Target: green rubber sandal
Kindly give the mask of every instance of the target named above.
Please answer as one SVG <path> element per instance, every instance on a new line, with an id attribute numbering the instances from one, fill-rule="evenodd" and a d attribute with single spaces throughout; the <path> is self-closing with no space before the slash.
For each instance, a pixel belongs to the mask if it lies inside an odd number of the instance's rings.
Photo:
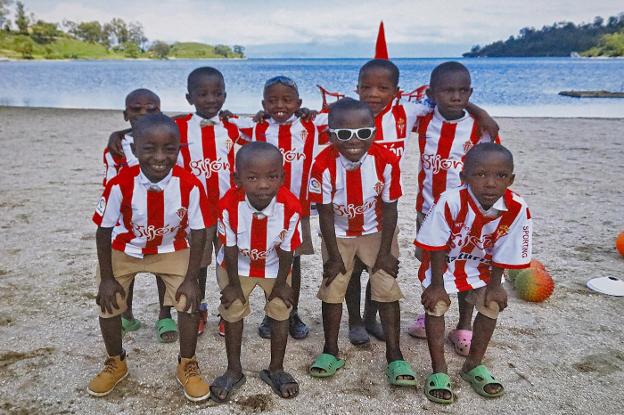
<path id="1" fill-rule="evenodd" d="M 122 315 L 121 319 L 122 327 L 122 336 L 129 332 L 138 330 L 141 326 L 141 322 L 138 319 L 134 318 L 131 320 L 126 319 Z"/>
<path id="2" fill-rule="evenodd" d="M 416 386 L 416 376 L 415 372 L 411 368 L 410 364 L 403 360 L 395 360 L 387 365 L 385 372 L 389 384 L 399 386 Z M 398 379 L 403 376 L 411 376 L 413 379 Z"/>
<path id="3" fill-rule="evenodd" d="M 177 326 L 175 321 L 171 318 L 165 318 L 163 319 L 159 319 L 156 324 L 156 330 L 159 342 L 164 343 L 171 343 L 177 341 Z M 164 340 L 166 339 L 162 336 L 167 333 L 172 333 L 176 333 L 176 336 L 171 340 Z"/>
<path id="4" fill-rule="evenodd" d="M 449 376 L 445 373 L 440 372 L 438 373 L 434 373 L 429 375 L 426 379 L 424 387 L 424 391 L 425 395 L 430 401 L 441 404 L 450 404 L 454 402 L 454 394 L 451 388 L 451 381 Z M 446 399 L 435 397 L 430 393 L 435 390 L 441 390 L 450 392 L 451 397 L 450 399 Z"/>
<path id="5" fill-rule="evenodd" d="M 339 359 L 331 354 L 323 353 L 317 356 L 310 367 L 309 372 L 312 377 L 325 378 L 333 376 L 337 371 L 339 369 L 343 367 L 345 363 L 344 359 Z M 325 372 L 314 372 L 313 369 L 319 369 Z"/>
<path id="6" fill-rule="evenodd" d="M 480 365 L 467 372 L 461 374 L 462 379 L 470 383 L 475 392 L 486 398 L 495 398 L 504 394 L 504 390 L 503 385 L 494 378 L 489 370 L 484 365 Z M 501 390 L 495 394 L 490 394 L 485 391 L 485 385 L 497 384 L 501 386 Z"/>

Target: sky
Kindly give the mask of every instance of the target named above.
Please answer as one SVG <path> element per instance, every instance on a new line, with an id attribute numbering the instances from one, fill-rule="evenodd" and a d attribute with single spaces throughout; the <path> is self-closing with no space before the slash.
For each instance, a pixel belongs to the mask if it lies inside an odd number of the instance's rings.
<path id="1" fill-rule="evenodd" d="M 152 0 L 110 0 L 106 1 L 78 0 L 45 1 L 41 0 L 23 0 L 27 10 L 44 21 L 60 22 L 64 19 L 79 21 L 97 20 L 104 23 L 115 17 L 142 23 L 146 35 L 150 40 L 177 41 L 197 41 L 212 44 L 243 45 L 248 57 L 368 57 L 372 55 L 379 21 L 384 21 L 390 57 L 458 57 L 476 44 L 482 45 L 514 35 L 523 27 L 531 26 L 539 28 L 560 21 L 591 22 L 595 16 L 607 17 L 624 12 L 623 0 L 569 1 L 450 0 L 442 1 L 402 0 L 354 1 L 328 0 L 303 1 L 249 0 L 180 0 L 156 2 Z"/>

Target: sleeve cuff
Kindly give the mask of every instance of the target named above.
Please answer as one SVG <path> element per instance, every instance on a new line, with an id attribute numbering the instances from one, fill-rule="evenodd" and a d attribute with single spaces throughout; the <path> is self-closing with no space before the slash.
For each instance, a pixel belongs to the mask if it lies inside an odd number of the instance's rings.
<path id="1" fill-rule="evenodd" d="M 525 269 L 530 267 L 530 263 L 520 264 L 514 264 L 516 265 L 500 263 L 492 261 L 490 265 L 495 266 L 499 268 L 508 269 Z"/>
<path id="2" fill-rule="evenodd" d="M 416 240 L 415 239 L 414 244 L 414 245 L 428 251 L 435 251 L 448 250 L 447 245 L 439 246 L 433 246 L 425 244 L 422 243 Z"/>

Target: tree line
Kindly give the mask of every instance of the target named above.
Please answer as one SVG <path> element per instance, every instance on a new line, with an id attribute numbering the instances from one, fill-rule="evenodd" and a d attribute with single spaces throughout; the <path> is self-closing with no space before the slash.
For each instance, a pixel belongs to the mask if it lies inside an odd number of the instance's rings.
<path id="1" fill-rule="evenodd" d="M 163 59 L 168 57 L 172 51 L 172 45 L 161 40 L 150 41 L 145 35 L 143 25 L 139 22 L 127 22 L 120 18 L 114 18 L 109 22 L 90 21 L 78 22 L 66 20 L 59 24 L 45 21 L 35 17 L 34 13 L 28 13 L 22 0 L 15 2 L 14 15 L 13 21 L 10 20 L 10 9 L 13 4 L 13 0 L 0 0 L 0 28 L 6 33 L 21 35 L 40 45 L 49 44 L 62 37 L 68 37 L 85 42 L 103 46 L 106 50 L 123 54 L 125 56 L 133 58 L 139 57 L 145 54 L 154 57 Z M 244 57 L 244 47 L 239 45 L 230 46 L 226 45 L 215 45 L 213 55 L 225 57 Z M 21 40 L 23 45 L 19 45 L 23 49 L 28 49 L 28 41 Z M 22 50 L 23 57 L 28 57 L 28 50 Z M 30 48 L 32 54 L 33 44 Z"/>
<path id="2" fill-rule="evenodd" d="M 624 39 L 624 12 L 616 16 L 612 16 L 605 20 L 601 17 L 595 17 L 592 23 L 583 23 L 579 24 L 563 21 L 537 29 L 533 27 L 526 27 L 520 30 L 518 36 L 510 36 L 506 41 L 499 41 L 483 46 L 476 45 L 472 47 L 471 51 L 463 54 L 464 57 L 557 57 L 570 56 L 573 52 L 595 56 L 600 54 L 596 48 L 604 44 L 612 47 L 614 40 Z M 624 43 L 620 53 L 604 52 L 603 54 L 610 56 L 624 56 Z"/>

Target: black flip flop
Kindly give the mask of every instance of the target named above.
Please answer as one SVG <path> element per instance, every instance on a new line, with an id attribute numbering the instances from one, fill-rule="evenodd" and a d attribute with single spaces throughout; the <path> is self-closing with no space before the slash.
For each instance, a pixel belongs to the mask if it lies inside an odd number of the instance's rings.
<path id="1" fill-rule="evenodd" d="M 271 387 L 275 394 L 282 398 L 287 399 L 291 399 L 297 396 L 299 392 L 298 390 L 294 395 L 288 397 L 284 397 L 282 393 L 281 387 L 288 384 L 299 384 L 288 372 L 282 371 L 277 372 L 273 375 L 267 370 L 265 369 L 260 372 L 260 378 Z"/>
<path id="2" fill-rule="evenodd" d="M 223 375 L 216 378 L 210 387 L 210 399 L 218 403 L 224 403 L 228 401 L 231 395 L 234 391 L 238 389 L 246 382 L 246 378 L 244 374 L 236 381 L 232 383 L 231 379 Z M 224 399 L 220 399 L 218 395 L 212 391 L 215 386 L 222 390 L 226 391 L 226 396 Z"/>

